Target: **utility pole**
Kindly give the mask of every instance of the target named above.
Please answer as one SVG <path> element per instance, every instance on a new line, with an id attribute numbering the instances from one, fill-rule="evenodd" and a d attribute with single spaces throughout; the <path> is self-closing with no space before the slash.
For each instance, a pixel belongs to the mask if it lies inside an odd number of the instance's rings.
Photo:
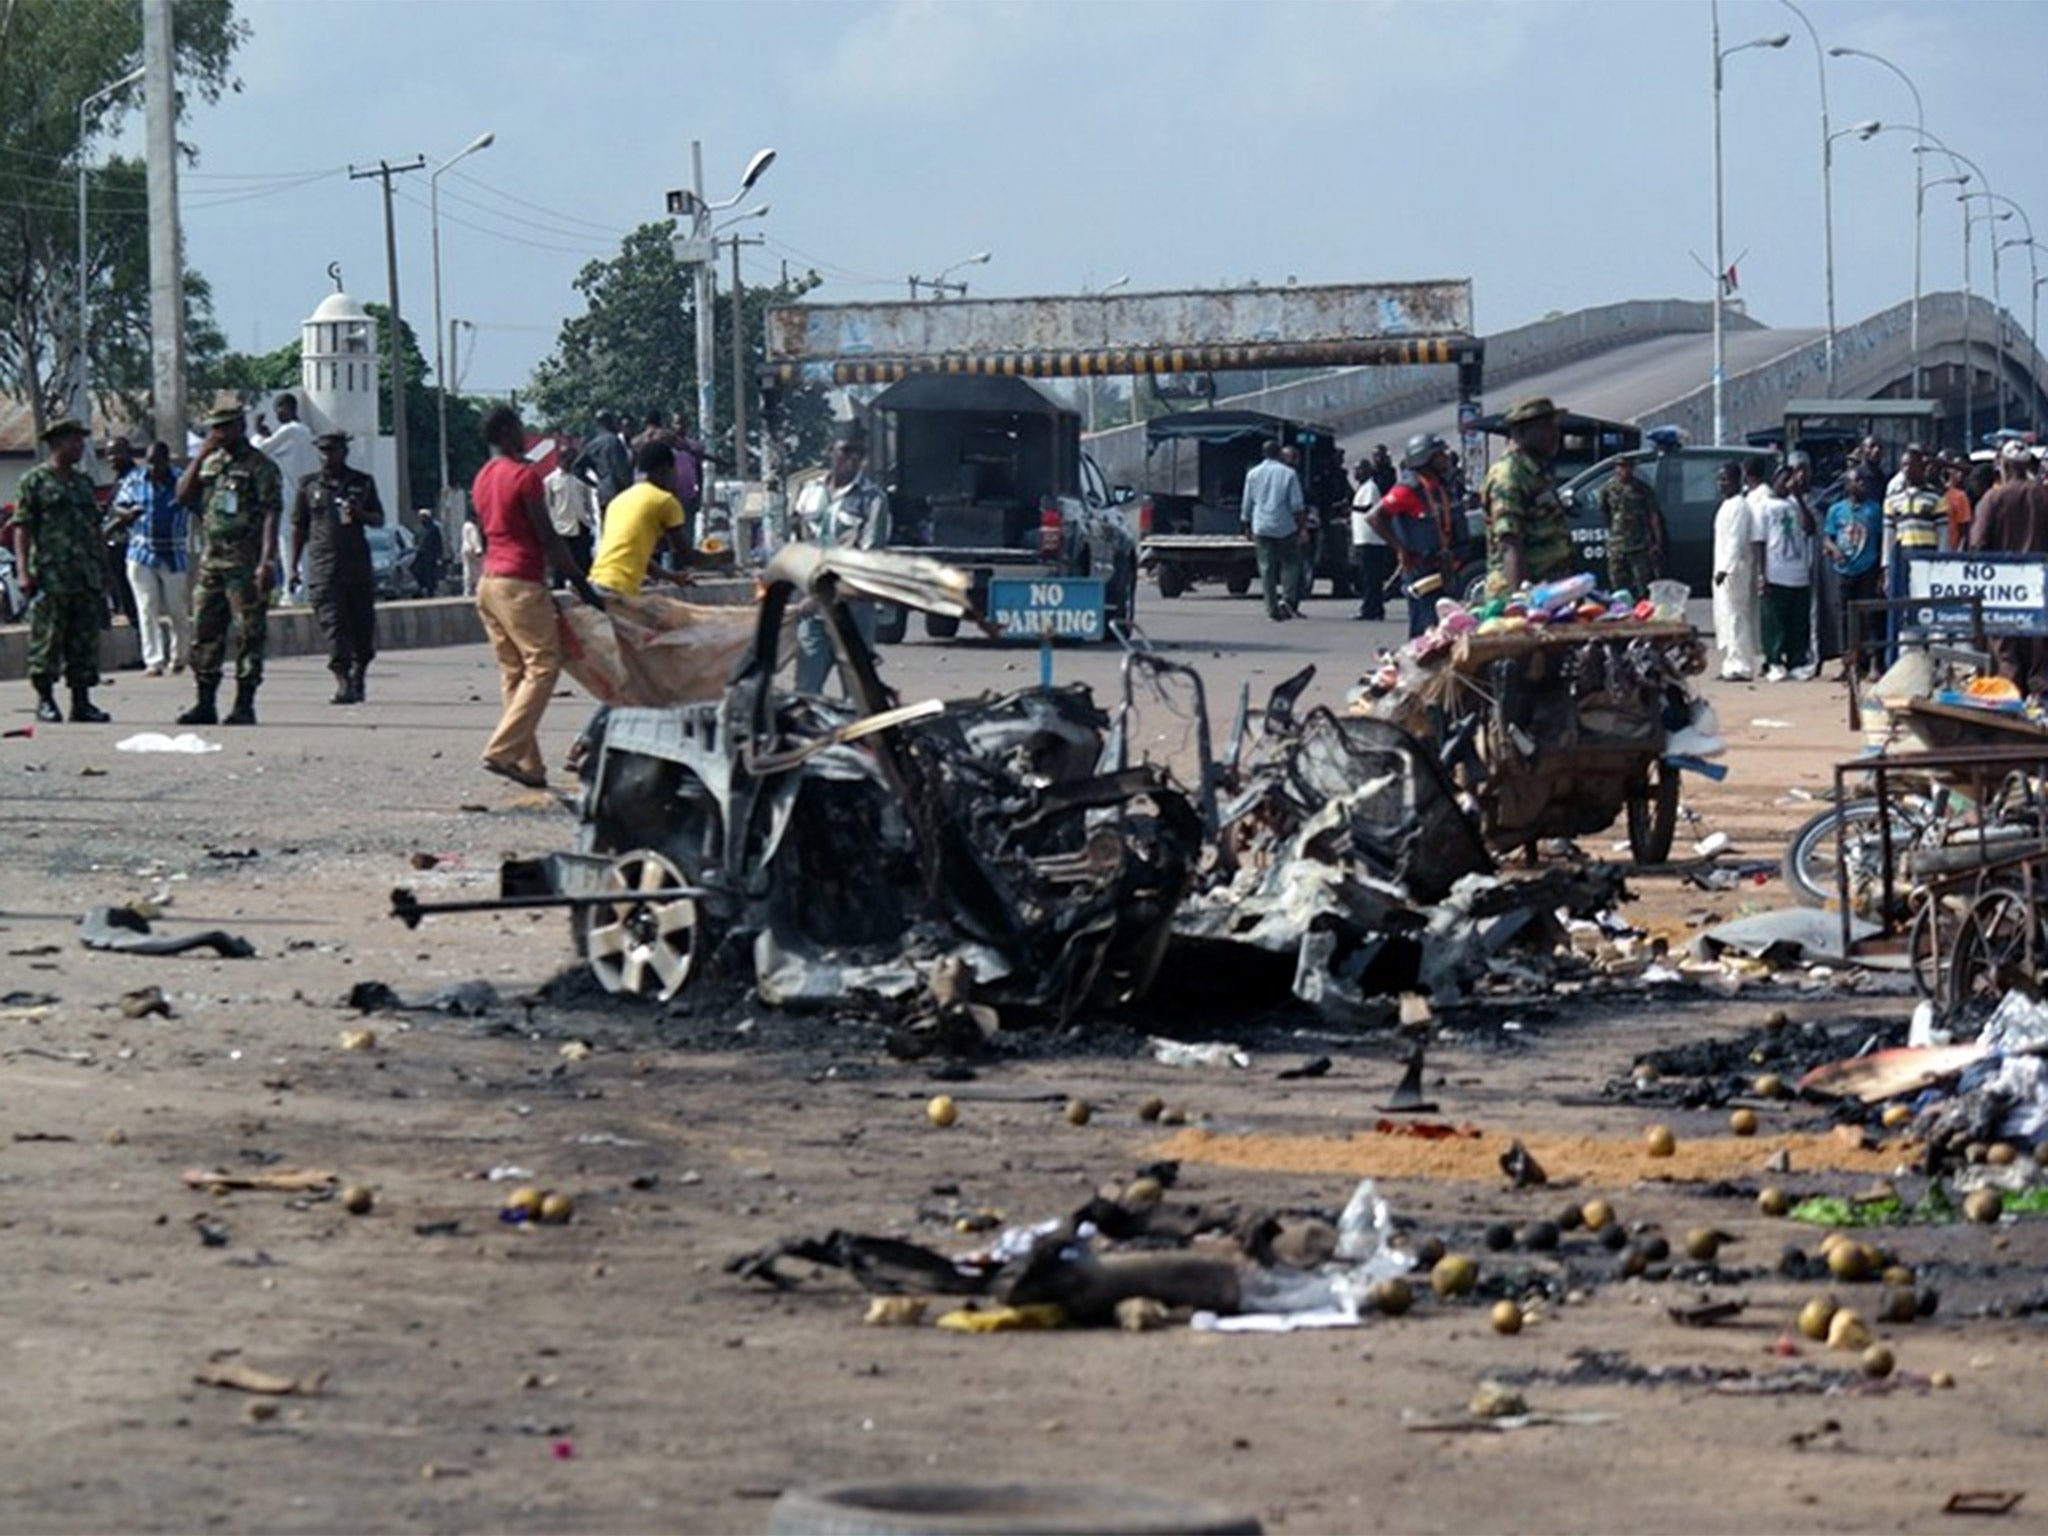
<path id="1" fill-rule="evenodd" d="M 731 344 L 734 401 L 735 461 L 738 479 L 748 479 L 748 390 L 745 372 L 744 312 L 740 251 L 742 245 L 765 245 L 765 236 L 744 237 L 733 235 L 724 238 L 732 247 Z"/>
<path id="2" fill-rule="evenodd" d="M 713 312 L 713 260 L 716 254 L 710 243 L 711 210 L 705 200 L 701 141 L 692 141 L 692 162 L 694 201 L 693 237 L 703 245 L 694 273 L 695 366 L 697 375 L 697 420 L 695 424 L 699 441 L 708 445 L 713 439 L 713 414 L 715 402 Z"/>
<path id="3" fill-rule="evenodd" d="M 183 272 L 177 192 L 177 155 L 172 0 L 143 0 L 144 74 L 149 232 L 152 389 L 155 436 L 163 441 L 183 445 L 187 428 Z"/>
<path id="4" fill-rule="evenodd" d="M 381 160 L 375 169 L 358 170 L 350 167 L 350 180 L 381 179 L 387 260 L 389 369 L 395 460 L 395 481 L 400 504 L 396 510 L 403 526 L 413 527 L 412 497 L 409 476 L 406 388 L 403 365 L 402 326 L 391 177 L 421 170 L 427 165 L 423 155 L 416 155 L 411 163 L 395 165 Z"/>

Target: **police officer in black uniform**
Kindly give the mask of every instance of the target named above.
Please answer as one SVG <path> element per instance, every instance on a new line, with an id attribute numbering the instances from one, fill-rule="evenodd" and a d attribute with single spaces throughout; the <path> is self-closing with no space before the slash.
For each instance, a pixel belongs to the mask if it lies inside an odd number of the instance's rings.
<path id="1" fill-rule="evenodd" d="M 315 618 L 330 645 L 330 668 L 338 682 L 331 703 L 339 705 L 364 701 L 367 668 L 375 653 L 375 579 L 365 529 L 384 525 L 384 513 L 373 477 L 347 466 L 349 434 L 331 431 L 315 439 L 323 468 L 300 485 L 293 504 L 291 562 L 296 570 L 303 555 L 307 589 Z"/>

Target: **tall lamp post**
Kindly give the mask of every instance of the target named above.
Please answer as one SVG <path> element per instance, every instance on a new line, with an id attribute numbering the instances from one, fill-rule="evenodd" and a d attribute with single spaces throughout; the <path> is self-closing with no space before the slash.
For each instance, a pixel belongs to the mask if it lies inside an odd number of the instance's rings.
<path id="1" fill-rule="evenodd" d="M 1925 142 L 1915 146 L 1916 157 L 1937 151 L 1947 157 L 1953 170 L 1957 170 L 1956 182 L 1963 190 L 1956 199 L 1964 206 L 1963 235 L 1964 324 L 1963 363 L 1965 429 L 1966 444 L 1974 442 L 1974 374 L 1970 362 L 1974 302 L 1971 239 L 1972 222 L 1967 205 L 1968 189 L 1972 176 L 1960 174 L 1960 166 L 1968 166 L 1976 179 L 1988 189 L 1989 181 L 1975 161 L 1948 148 L 1939 137 L 1922 131 Z"/>
<path id="2" fill-rule="evenodd" d="M 2027 248 L 2031 280 L 2028 375 L 2028 417 L 2030 421 L 2039 421 L 2036 405 L 2039 394 L 2039 386 L 2036 376 L 2036 364 L 2040 356 L 2038 334 L 2040 291 L 2043 282 L 2048 280 L 2039 270 L 2038 253 L 2048 248 L 2034 238 L 2029 220 L 2029 233 L 2025 239 L 2015 238 L 2002 242 L 2006 246 L 2022 245 Z"/>
<path id="3" fill-rule="evenodd" d="M 1922 391 L 1922 362 L 1920 332 L 1922 301 L 1922 233 L 1924 210 L 1924 162 L 1915 157 L 1915 223 L 1912 309 L 1910 319 L 1910 349 L 1912 356 L 1914 398 L 1919 398 Z M 1847 46 L 1837 46 L 1828 50 L 1830 56 L 1861 58 L 1887 69 L 1905 84 L 1915 103 L 1915 131 L 1919 140 L 1925 141 L 1924 106 L 1916 85 L 1905 72 L 1887 58 L 1869 51 Z"/>
<path id="4" fill-rule="evenodd" d="M 81 100 L 78 110 L 77 238 L 77 278 L 76 329 L 73 374 L 73 416 L 90 429 L 92 415 L 89 391 L 88 337 L 90 303 L 88 273 L 88 169 L 84 153 L 87 134 L 87 117 L 92 107 L 143 79 L 145 69 L 138 67 L 116 81 Z"/>
<path id="5" fill-rule="evenodd" d="M 1725 365 L 1724 311 L 1727 282 L 1725 242 L 1724 193 L 1721 104 L 1725 61 L 1734 54 L 1754 48 L 1783 48 L 1790 40 L 1789 34 L 1776 34 L 1724 49 L 1721 45 L 1717 0 L 1711 7 L 1713 55 L 1712 88 L 1714 225 L 1715 260 L 1713 310 L 1713 358 L 1712 391 L 1714 442 L 1718 445 L 1727 439 L 1724 403 Z"/>
<path id="6" fill-rule="evenodd" d="M 988 264 L 992 259 L 992 252 L 984 250 L 970 255 L 943 268 L 936 277 L 926 279 L 912 274 L 908 279 L 912 300 L 918 299 L 920 286 L 930 289 L 935 298 L 942 299 L 951 291 L 963 299 L 967 291 L 966 281 L 949 281 L 950 274 L 966 266 Z"/>
<path id="7" fill-rule="evenodd" d="M 774 148 L 759 149 L 748 161 L 736 192 L 715 204 L 705 199 L 701 141 L 692 141 L 692 189 L 668 193 L 667 210 L 672 217 L 688 216 L 691 220 L 691 235 L 672 242 L 679 259 L 695 265 L 693 297 L 697 388 L 697 426 L 700 436 L 707 441 L 713 437 L 712 418 L 715 404 L 713 286 L 715 250 L 711 230 L 711 215 L 736 207 L 777 158 Z"/>
<path id="8" fill-rule="evenodd" d="M 2029 246 L 2030 276 L 2038 270 L 2031 251 L 2034 237 L 2030 216 L 2024 207 L 2011 197 L 2002 194 L 1986 193 L 1988 199 L 2004 206 L 2010 215 L 2015 215 L 2022 221 L 2027 232 L 2024 239 L 2014 238 L 1995 240 L 1993 245 L 1994 285 L 2001 251 L 2009 246 L 2022 245 Z M 1999 335 L 2001 340 L 1999 398 L 1999 426 L 2002 431 L 2007 426 L 2005 365 L 2008 359 L 2003 341 L 2005 330 L 2005 313 L 2001 307 L 1999 313 Z M 2033 334 L 2030 327 L 2028 338 L 2031 347 Z"/>
<path id="9" fill-rule="evenodd" d="M 456 154 L 439 165 L 430 175 L 430 212 L 435 353 L 434 365 L 438 442 L 438 480 L 437 515 L 447 502 L 450 486 L 446 399 L 447 395 L 443 338 L 445 328 L 443 323 L 438 211 L 438 186 L 441 176 L 462 160 L 491 146 L 495 138 L 494 132 L 486 131 L 478 136 Z"/>
<path id="10" fill-rule="evenodd" d="M 2000 247 L 1997 230 L 1990 233 L 1994 315 L 1994 393 L 1999 431 L 2005 427 L 2005 349 L 2003 337 L 2005 316 L 2003 311 Z M 1995 209 L 1989 204 L 1997 195 L 1986 190 L 1964 191 L 1958 199 L 1965 204 L 1966 227 L 1974 223 L 1994 224 L 2010 221 L 2014 215 L 2007 209 Z M 1987 205 L 1982 211 L 1974 211 L 1967 206 L 1975 198 L 1985 198 Z"/>
<path id="11" fill-rule="evenodd" d="M 1883 123 L 1872 119 L 1829 133 L 1824 142 L 1823 166 L 1827 327 L 1826 361 L 1828 397 L 1833 398 L 1836 393 L 1836 339 L 1837 329 L 1832 208 L 1832 146 L 1836 140 L 1852 136 L 1865 142 L 1883 130 Z"/>
<path id="12" fill-rule="evenodd" d="M 733 379 L 734 463 L 737 478 L 744 482 L 748 477 L 748 389 L 745 369 L 744 300 L 740 260 L 742 245 L 764 243 L 765 237 L 721 236 L 723 232 L 744 221 L 766 217 L 771 207 L 764 203 L 734 216 L 715 229 L 712 236 L 714 249 L 721 243 L 729 245 L 732 255 L 732 276 L 730 340 Z"/>
<path id="13" fill-rule="evenodd" d="M 1804 11 L 1792 0 L 1780 0 L 1780 4 L 1794 15 L 1808 34 L 1814 49 L 1819 90 L 1823 183 L 1824 259 L 1826 281 L 1827 317 L 1825 356 L 1828 395 L 1831 399 L 1836 393 L 1836 319 L 1834 299 L 1833 265 L 1832 181 L 1831 172 L 1832 146 L 1835 136 L 1831 128 L 1827 89 L 1826 55 L 1816 30 Z"/>

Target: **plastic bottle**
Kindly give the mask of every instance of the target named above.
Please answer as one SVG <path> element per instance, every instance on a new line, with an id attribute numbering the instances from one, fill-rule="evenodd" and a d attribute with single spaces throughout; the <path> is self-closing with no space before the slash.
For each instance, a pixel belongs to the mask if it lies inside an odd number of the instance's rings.
<path id="1" fill-rule="evenodd" d="M 1576 603 L 1591 593 L 1595 585 L 1595 578 L 1589 573 L 1580 573 L 1571 577 L 1537 586 L 1530 595 L 1529 604 L 1532 611 L 1548 611 Z"/>

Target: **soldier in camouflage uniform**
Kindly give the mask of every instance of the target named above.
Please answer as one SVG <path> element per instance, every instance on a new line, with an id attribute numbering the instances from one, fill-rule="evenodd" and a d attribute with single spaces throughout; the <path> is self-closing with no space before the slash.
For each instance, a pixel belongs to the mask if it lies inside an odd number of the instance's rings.
<path id="1" fill-rule="evenodd" d="M 1536 397 L 1516 403 L 1505 417 L 1512 448 L 1489 468 L 1483 491 L 1488 570 L 1487 591 L 1492 596 L 1507 595 L 1526 583 L 1540 583 L 1571 575 L 1572 549 L 1565 511 L 1547 470 L 1559 447 L 1559 408 L 1547 397 Z"/>
<path id="2" fill-rule="evenodd" d="M 204 548 L 194 592 L 194 624 L 190 656 L 197 688 L 196 704 L 177 718 L 181 725 L 255 725 L 254 700 L 262 679 L 267 630 L 267 603 L 276 575 L 277 526 L 282 513 L 281 475 L 275 463 L 248 442 L 243 411 L 231 408 L 209 417 L 209 435 L 179 481 L 179 500 L 201 511 Z M 234 706 L 223 723 L 217 713 L 217 693 L 223 673 L 226 636 L 232 616 L 237 646 L 237 692 Z"/>
<path id="3" fill-rule="evenodd" d="M 63 719 L 54 698 L 54 686 L 60 671 L 71 690 L 71 721 L 103 724 L 112 718 L 93 704 L 89 690 L 99 682 L 98 660 L 103 573 L 99 510 L 88 478 L 78 468 L 86 446 L 86 430 L 76 419 L 66 418 L 53 423 L 41 435 L 49 450 L 48 462 L 29 471 L 19 484 L 14 522 L 15 553 L 24 595 L 30 599 L 28 673 L 37 697 L 36 720 L 55 723 Z"/>
<path id="4" fill-rule="evenodd" d="M 1662 510 L 1651 487 L 1636 475 L 1636 461 L 1624 457 L 1616 464 L 1614 476 L 1602 490 L 1601 505 L 1608 528 L 1607 554 L 1610 590 L 1625 590 L 1639 598 L 1646 594 L 1649 583 L 1657 577 L 1662 567 L 1664 536 Z"/>

